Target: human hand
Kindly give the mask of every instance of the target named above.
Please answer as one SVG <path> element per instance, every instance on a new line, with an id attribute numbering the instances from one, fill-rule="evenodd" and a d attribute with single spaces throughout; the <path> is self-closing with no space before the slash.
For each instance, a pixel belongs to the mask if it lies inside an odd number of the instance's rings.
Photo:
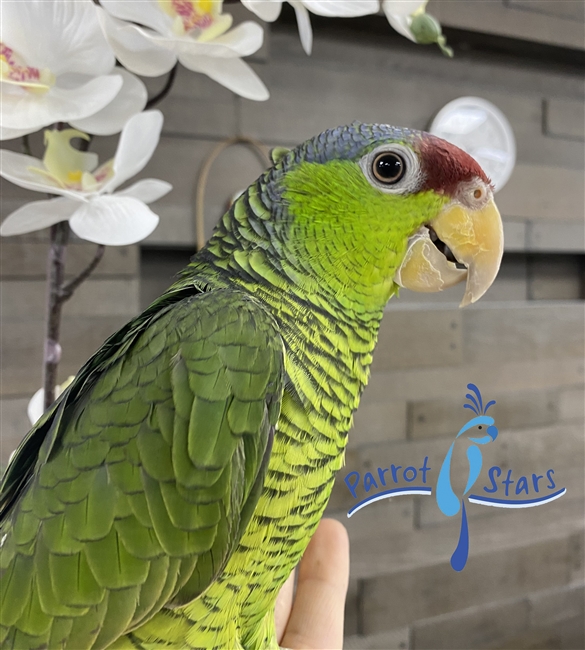
<path id="1" fill-rule="evenodd" d="M 349 576 L 349 543 L 346 530 L 340 522 L 332 519 L 324 519 L 320 523 L 304 554 L 300 564 L 296 592 L 293 598 L 295 572 L 293 571 L 281 590 L 276 601 L 275 618 L 277 637 L 280 647 L 294 650 L 341 650 L 343 643 L 344 608 Z"/>

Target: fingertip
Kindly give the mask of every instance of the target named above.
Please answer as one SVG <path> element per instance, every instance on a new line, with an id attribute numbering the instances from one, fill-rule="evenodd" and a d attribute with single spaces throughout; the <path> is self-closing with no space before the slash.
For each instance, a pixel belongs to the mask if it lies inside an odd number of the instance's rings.
<path id="1" fill-rule="evenodd" d="M 330 519 L 326 519 L 321 521 L 305 552 L 299 567 L 299 575 L 296 594 L 292 610 L 282 643 L 284 647 L 312 649 L 341 649 L 343 642 L 343 629 L 344 607 L 349 578 L 349 545 L 348 536 L 344 526 L 340 522 Z"/>
<path id="2" fill-rule="evenodd" d="M 332 519 L 322 519 L 314 535 L 309 544 L 299 568 L 299 580 L 303 580 L 307 576 L 334 584 L 337 588 L 346 590 L 349 577 L 349 539 L 346 529 L 339 521 Z"/>
<path id="3" fill-rule="evenodd" d="M 341 551 L 347 550 L 349 553 L 349 538 L 346 527 L 338 520 L 330 518 L 325 518 L 321 520 L 316 533 L 327 537 L 331 544 L 335 544 L 339 549 Z"/>

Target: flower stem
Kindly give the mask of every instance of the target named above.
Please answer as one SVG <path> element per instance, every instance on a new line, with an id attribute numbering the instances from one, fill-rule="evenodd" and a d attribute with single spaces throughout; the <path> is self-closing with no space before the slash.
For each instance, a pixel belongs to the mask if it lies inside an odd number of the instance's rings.
<path id="1" fill-rule="evenodd" d="M 61 347 L 59 343 L 60 335 L 61 315 L 63 300 L 60 294 L 64 276 L 66 249 L 69 238 L 69 225 L 65 220 L 52 226 L 50 232 L 50 245 L 47 276 L 48 280 L 46 332 L 44 352 L 44 405 L 45 411 L 54 401 L 58 367 L 61 357 Z"/>
<path id="2" fill-rule="evenodd" d="M 62 302 L 66 301 L 72 296 L 74 292 L 91 274 L 98 265 L 103 257 L 105 250 L 105 245 L 98 245 L 93 258 L 86 268 L 80 272 L 77 276 L 68 282 L 61 285 L 60 294 L 60 298 Z"/>
<path id="3" fill-rule="evenodd" d="M 170 91 L 173 85 L 176 75 L 178 67 L 178 63 L 176 63 L 174 67 L 170 71 L 166 83 L 162 89 L 159 93 L 148 100 L 144 110 L 148 110 L 152 108 L 166 97 Z"/>
<path id="4" fill-rule="evenodd" d="M 51 227 L 50 236 L 51 241 L 48 260 L 48 275 L 47 312 L 46 333 L 44 353 L 44 407 L 45 411 L 54 402 L 58 368 L 61 358 L 60 334 L 61 326 L 61 317 L 63 304 L 72 296 L 74 292 L 92 273 L 102 259 L 105 251 L 105 245 L 98 245 L 91 262 L 75 277 L 67 282 L 64 282 L 66 249 L 69 239 L 70 230 L 68 222 L 61 222 Z"/>

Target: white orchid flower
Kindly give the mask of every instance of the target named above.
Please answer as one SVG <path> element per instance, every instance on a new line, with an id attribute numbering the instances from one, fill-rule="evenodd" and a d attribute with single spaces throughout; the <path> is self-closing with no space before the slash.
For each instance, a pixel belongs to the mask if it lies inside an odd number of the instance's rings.
<path id="1" fill-rule="evenodd" d="M 222 13 L 222 0 L 101 0 L 102 8 L 98 10 L 104 32 L 118 59 L 129 70 L 143 76 L 158 76 L 171 70 L 177 60 L 188 69 L 205 74 L 232 91 L 246 98 L 260 101 L 268 99 L 269 94 L 265 86 L 256 74 L 241 58 L 253 54 L 261 47 L 263 40 L 263 29 L 255 22 L 245 22 L 230 30 L 232 19 L 231 15 Z"/>
<path id="2" fill-rule="evenodd" d="M 2 2 L 0 33 L 0 139 L 5 140 L 31 133 L 56 122 L 67 122 L 79 129 L 98 135 L 111 135 L 120 131 L 128 118 L 142 110 L 147 102 L 147 92 L 143 82 L 125 70 L 115 67 L 115 57 L 102 32 L 97 16 L 97 8 L 91 0 L 19 0 Z"/>
<path id="3" fill-rule="evenodd" d="M 44 413 L 44 389 L 42 388 L 37 390 L 29 402 L 27 408 L 27 415 L 32 426 L 34 426 L 42 416 Z M 59 397 L 74 380 L 76 376 L 70 375 L 65 382 L 60 385 L 55 386 L 55 399 Z"/>
<path id="4" fill-rule="evenodd" d="M 87 135 L 74 129 L 45 132 L 47 146 L 43 160 L 10 151 L 2 150 L 0 175 L 15 184 L 30 190 L 61 195 L 59 198 L 28 203 L 8 216 L 0 228 L 0 235 L 7 236 L 23 234 L 42 229 L 68 219 L 72 231 L 81 238 L 98 244 L 111 245 L 128 245 L 142 240 L 156 228 L 159 218 L 145 204 L 158 200 L 173 188 L 169 183 L 154 179 L 144 179 L 121 191 L 113 193 L 120 185 L 143 169 L 150 159 L 158 143 L 163 121 L 162 113 L 156 110 L 141 113 L 131 118 L 123 128 L 115 157 L 98 167 L 98 159 L 95 153 L 83 152 L 73 148 L 69 141 L 75 137 L 90 139 Z"/>
<path id="5" fill-rule="evenodd" d="M 328 17 L 355 17 L 377 13 L 379 6 L 378 0 L 287 0 L 295 10 L 301 43 L 305 52 L 311 54 L 313 37 L 309 14 L 311 12 L 317 15 Z M 272 22 L 277 19 L 281 11 L 283 0 L 242 0 L 242 4 L 266 22 Z"/>

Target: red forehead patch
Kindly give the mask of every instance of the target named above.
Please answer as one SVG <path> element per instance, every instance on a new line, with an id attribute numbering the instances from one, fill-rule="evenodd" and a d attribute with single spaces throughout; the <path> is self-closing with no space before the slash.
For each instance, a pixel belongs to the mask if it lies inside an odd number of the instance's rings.
<path id="1" fill-rule="evenodd" d="M 471 156 L 456 146 L 435 136 L 425 133 L 420 141 L 421 166 L 425 179 L 422 189 L 432 190 L 439 193 L 454 196 L 460 183 L 478 177 L 489 185 L 490 181 L 481 167 Z"/>

